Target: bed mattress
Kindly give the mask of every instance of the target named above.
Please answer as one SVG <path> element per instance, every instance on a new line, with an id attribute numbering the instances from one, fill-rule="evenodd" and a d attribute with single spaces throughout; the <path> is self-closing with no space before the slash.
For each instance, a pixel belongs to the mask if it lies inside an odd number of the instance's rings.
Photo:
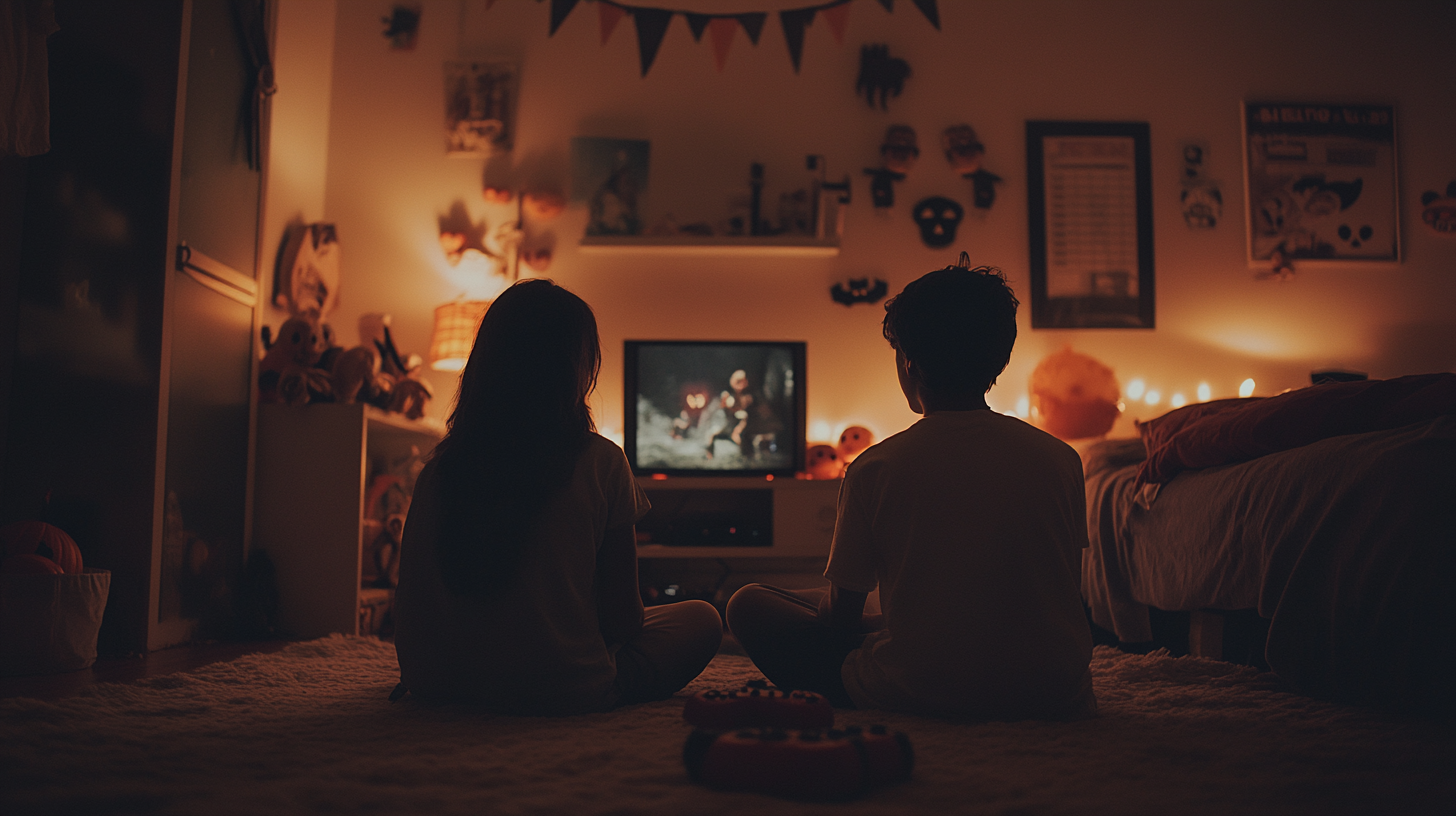
<path id="1" fill-rule="evenodd" d="M 1447 696 L 1456 656 L 1456 616 L 1449 598 L 1456 573 L 1456 417 L 1450 415 L 1396 429 L 1334 437 L 1240 463 L 1182 472 L 1164 485 L 1135 485 L 1136 471 L 1145 454 L 1140 440 L 1110 440 L 1085 450 L 1090 547 L 1084 554 L 1082 588 L 1094 622 L 1128 642 L 1151 641 L 1148 607 L 1171 611 L 1255 609 L 1271 622 L 1265 654 L 1271 668 L 1303 691 L 1321 696 L 1379 702 L 1429 702 L 1433 694 Z"/>

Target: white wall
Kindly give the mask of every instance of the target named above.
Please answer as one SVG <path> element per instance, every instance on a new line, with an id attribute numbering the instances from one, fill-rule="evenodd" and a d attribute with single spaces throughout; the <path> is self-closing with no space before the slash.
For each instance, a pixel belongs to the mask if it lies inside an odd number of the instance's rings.
<path id="1" fill-rule="evenodd" d="M 674 19 L 649 76 L 639 77 L 635 34 L 626 18 L 605 47 L 600 44 L 595 3 L 581 3 L 553 38 L 547 36 L 549 5 L 525 0 L 426 2 L 418 45 L 413 51 L 391 51 L 381 33 L 390 2 L 339 2 L 334 48 L 325 216 L 338 224 L 343 260 L 342 303 L 332 322 L 345 344 L 358 342 L 354 327 L 362 312 L 390 311 L 402 350 L 425 353 L 433 307 L 463 292 L 488 296 L 498 284 L 448 266 L 438 245 L 436 218 L 458 200 L 494 227 L 514 211 L 481 201 L 482 161 L 444 155 L 442 60 L 502 54 L 521 59 L 522 80 L 516 171 L 564 178 L 571 136 L 647 138 L 652 146 L 648 222 L 670 211 L 681 221 L 723 219 L 732 196 L 746 194 L 749 163 L 766 164 L 769 195 L 806 184 L 805 154 L 825 154 L 831 177 L 852 176 L 854 189 L 841 255 L 823 260 L 595 256 L 576 251 L 586 215 L 579 204 L 553 224 L 558 253 L 548 275 L 582 295 L 597 309 L 606 356 L 597 402 L 598 422 L 609 431 L 621 427 L 620 342 L 628 338 L 789 338 L 809 341 L 809 417 L 832 428 L 863 423 L 883 436 L 913 421 L 897 389 L 878 308 L 831 303 L 827 287 L 849 277 L 883 277 L 894 292 L 916 276 L 954 261 L 957 250 L 1007 271 L 1024 303 L 1029 303 L 1024 124 L 1029 119 L 1145 121 L 1151 123 L 1157 284 L 1157 330 L 1033 331 L 1025 305 L 1017 349 L 990 402 L 1011 411 L 1038 359 L 1068 343 L 1169 394 L 1208 380 L 1222 397 L 1251 375 L 1264 395 L 1307 383 L 1311 369 L 1339 365 L 1382 377 L 1456 368 L 1456 242 L 1432 234 L 1419 223 L 1419 196 L 1456 178 L 1456 65 L 1448 51 L 1456 36 L 1456 4 L 1445 2 L 1267 2 L 942 0 L 940 33 L 907 1 L 890 14 L 872 0 L 854 1 L 844 45 L 837 45 L 822 20 L 808 30 L 801 72 L 794 74 L 777 20 L 771 16 L 756 49 L 740 34 L 724 71 L 716 71 L 707 37 L 697 45 L 680 16 Z M 1300 269 L 1291 281 L 1258 281 L 1245 261 L 1239 111 L 1242 99 L 1393 103 L 1397 111 L 1404 263 Z M 952 174 L 936 147 L 942 129 L 962 121 L 974 126 L 988 149 L 986 167 L 1007 179 L 990 213 L 971 212 L 951 250 L 927 250 L 910 220 L 909 205 L 926 195 L 946 194 L 970 205 L 969 185 Z M 1215 231 L 1190 231 L 1182 220 L 1178 199 L 1182 144 L 1190 139 L 1209 144 L 1208 173 L 1223 182 L 1226 218 Z M 873 210 L 862 168 L 874 166 L 886 126 L 907 123 L 918 131 L 923 155 L 889 211 Z M 915 69 L 903 95 L 881 112 L 854 95 L 859 46 L 882 41 Z M 703 0 L 700 11 L 793 8 L 806 0 Z M 452 378 L 432 372 L 438 395 L 430 413 L 444 417 L 454 393 Z M 1148 417 L 1162 410 L 1135 405 L 1130 413 Z"/>
<path id="2" fill-rule="evenodd" d="M 328 163 L 330 114 L 337 0 L 279 0 L 276 13 L 273 59 L 277 89 L 271 103 L 268 173 L 263 222 L 263 278 L 260 289 L 265 301 L 272 297 L 272 274 L 276 256 L 290 223 L 309 223 L 324 219 Z M 276 328 L 288 314 L 275 308 L 266 308 L 264 322 Z"/>

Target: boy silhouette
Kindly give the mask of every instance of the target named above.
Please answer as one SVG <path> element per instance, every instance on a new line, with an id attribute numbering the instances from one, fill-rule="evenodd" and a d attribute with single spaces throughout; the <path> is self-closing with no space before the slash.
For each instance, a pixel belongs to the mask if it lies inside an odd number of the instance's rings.
<path id="1" fill-rule="evenodd" d="M 989 410 L 984 396 L 1008 362 L 1015 339 L 1017 300 L 999 269 L 971 267 L 964 252 L 959 264 L 923 275 L 886 304 L 883 333 L 896 353 L 897 374 L 908 405 L 924 418 L 862 453 L 848 468 L 842 484 L 825 590 L 791 591 L 752 583 L 735 593 L 727 607 L 728 626 L 763 674 L 779 687 L 818 691 L 836 705 L 981 720 L 1085 717 L 1096 709 L 1089 668 L 1092 641 L 1080 596 L 1080 552 L 1087 544 L 1084 486 L 1080 458 L 1070 446 L 1025 422 Z M 865 615 L 868 594 L 878 588 L 881 614 Z"/>

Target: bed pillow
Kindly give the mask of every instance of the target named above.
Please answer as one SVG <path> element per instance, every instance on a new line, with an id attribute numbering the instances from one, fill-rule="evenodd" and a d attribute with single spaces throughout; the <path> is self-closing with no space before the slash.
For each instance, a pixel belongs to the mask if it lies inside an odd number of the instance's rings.
<path id="1" fill-rule="evenodd" d="M 1229 399 L 1187 406 L 1137 426 L 1149 454 L 1136 476 L 1136 484 L 1165 484 L 1181 471 L 1243 461 L 1335 436 L 1390 429 L 1456 412 L 1456 374 L 1438 373 L 1379 380 L 1319 384 L 1267 398 Z"/>

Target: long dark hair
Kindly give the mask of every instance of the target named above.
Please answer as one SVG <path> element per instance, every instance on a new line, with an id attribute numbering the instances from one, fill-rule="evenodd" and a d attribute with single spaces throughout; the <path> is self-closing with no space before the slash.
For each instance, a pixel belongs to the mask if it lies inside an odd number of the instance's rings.
<path id="1" fill-rule="evenodd" d="M 594 426 L 587 400 L 596 383 L 602 357 L 595 316 L 583 299 L 546 279 L 528 279 L 510 286 L 494 301 L 483 318 L 469 359 L 462 373 L 456 404 L 448 422 L 448 432 L 433 453 L 442 508 L 441 528 L 437 548 L 445 586 L 456 594 L 489 597 L 506 585 L 516 573 L 536 522 L 550 500 L 565 487 Z"/>

